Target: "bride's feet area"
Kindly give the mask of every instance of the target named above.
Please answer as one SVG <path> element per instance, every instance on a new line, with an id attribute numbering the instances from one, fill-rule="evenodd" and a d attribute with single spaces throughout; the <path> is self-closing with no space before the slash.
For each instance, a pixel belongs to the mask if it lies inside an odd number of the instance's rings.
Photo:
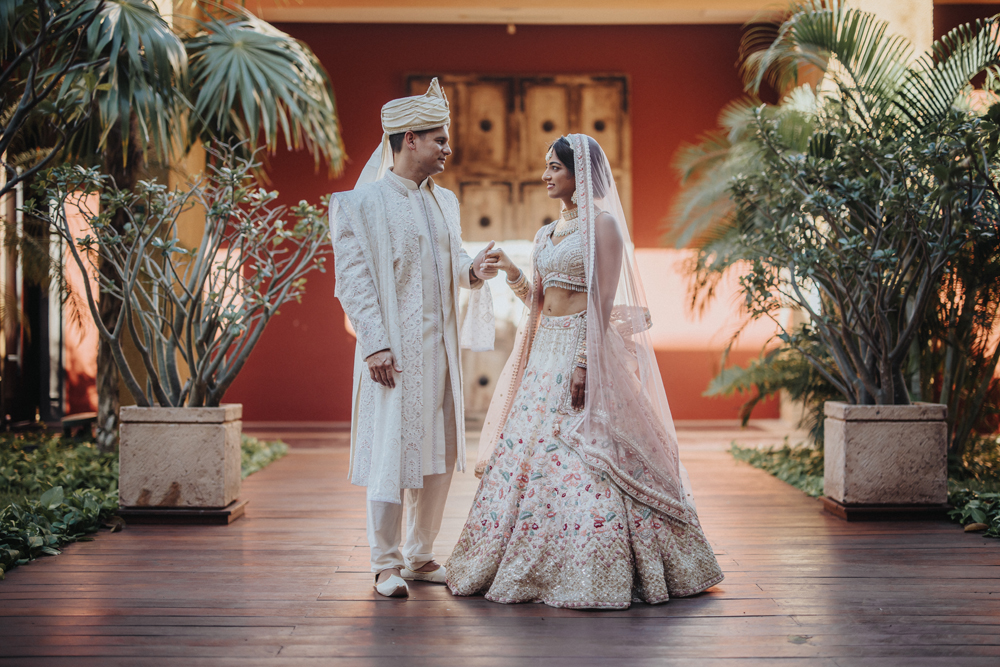
<path id="1" fill-rule="evenodd" d="M 401 578 L 408 580 L 417 580 L 443 584 L 446 583 L 446 572 L 445 567 L 432 560 L 422 566 L 413 570 L 405 568 L 401 569 Z"/>
<path id="2" fill-rule="evenodd" d="M 400 569 L 393 568 L 380 571 L 375 579 L 374 588 L 381 596 L 404 598 L 408 596 L 408 588 L 405 581 L 401 576 Z"/>

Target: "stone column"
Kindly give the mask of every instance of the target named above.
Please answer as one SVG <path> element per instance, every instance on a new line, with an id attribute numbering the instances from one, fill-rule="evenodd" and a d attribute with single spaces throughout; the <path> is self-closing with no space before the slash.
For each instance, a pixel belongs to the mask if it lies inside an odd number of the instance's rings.
<path id="1" fill-rule="evenodd" d="M 929 49 L 933 41 L 933 0 L 855 0 L 851 5 L 864 11 L 873 13 L 881 19 L 889 22 L 889 32 L 905 36 L 913 46 L 913 57 L 920 57 Z"/>

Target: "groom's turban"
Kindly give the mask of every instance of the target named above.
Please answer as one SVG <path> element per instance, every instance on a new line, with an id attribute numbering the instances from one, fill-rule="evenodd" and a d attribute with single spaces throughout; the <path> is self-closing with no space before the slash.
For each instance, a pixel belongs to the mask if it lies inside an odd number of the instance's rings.
<path id="1" fill-rule="evenodd" d="M 381 179 L 393 163 L 393 157 L 388 136 L 408 131 L 418 132 L 437 128 L 450 124 L 450 114 L 448 101 L 437 79 L 433 78 L 426 94 L 396 99 L 383 106 L 381 113 L 382 127 L 384 132 L 381 144 L 375 151 L 362 171 L 355 187 Z"/>
<path id="2" fill-rule="evenodd" d="M 381 112 L 382 127 L 386 135 L 391 135 L 409 131 L 417 132 L 437 128 L 450 124 L 450 113 L 448 101 L 436 77 L 434 78 L 425 94 L 401 98 L 391 101 L 384 105 Z"/>

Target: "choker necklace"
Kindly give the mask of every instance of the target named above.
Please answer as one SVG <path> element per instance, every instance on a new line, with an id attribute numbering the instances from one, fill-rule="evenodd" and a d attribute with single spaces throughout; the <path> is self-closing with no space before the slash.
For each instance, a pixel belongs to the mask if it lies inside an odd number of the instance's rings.
<path id="1" fill-rule="evenodd" d="M 561 215 L 562 219 L 567 222 L 571 220 L 576 219 L 579 215 L 579 208 L 575 208 L 571 210 L 564 210 Z"/>
<path id="2" fill-rule="evenodd" d="M 578 230 L 578 224 L 571 225 L 572 226 L 560 231 L 560 230 L 553 231 L 552 236 L 557 238 L 561 238 L 572 234 Z"/>

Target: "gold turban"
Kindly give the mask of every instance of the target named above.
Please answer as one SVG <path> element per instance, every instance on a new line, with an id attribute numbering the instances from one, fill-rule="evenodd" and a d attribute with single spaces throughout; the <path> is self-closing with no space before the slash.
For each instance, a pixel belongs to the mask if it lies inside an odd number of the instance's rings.
<path id="1" fill-rule="evenodd" d="M 408 131 L 418 132 L 444 126 L 450 123 L 449 103 L 437 79 L 434 78 L 425 94 L 392 100 L 383 106 L 381 113 L 382 126 L 385 134 L 390 135 Z"/>
<path id="2" fill-rule="evenodd" d="M 389 135 L 410 131 L 417 132 L 437 128 L 450 124 L 450 113 L 448 100 L 437 79 L 434 78 L 425 94 L 392 100 L 383 106 L 381 113 L 383 136 L 381 144 L 374 152 L 364 168 L 355 187 L 378 180 L 393 166 L 393 157 L 389 142 Z"/>

